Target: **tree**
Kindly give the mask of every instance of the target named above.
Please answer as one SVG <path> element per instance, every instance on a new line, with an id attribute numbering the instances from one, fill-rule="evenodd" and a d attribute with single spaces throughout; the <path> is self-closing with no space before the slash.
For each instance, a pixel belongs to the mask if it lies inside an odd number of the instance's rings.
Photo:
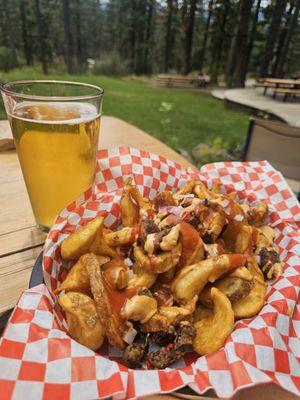
<path id="1" fill-rule="evenodd" d="M 152 61 L 149 56 L 152 50 L 153 42 L 154 20 L 155 0 L 148 0 L 147 9 L 147 19 L 146 40 L 146 45 L 144 55 L 144 57 L 145 73 L 149 73 L 152 72 Z"/>
<path id="2" fill-rule="evenodd" d="M 203 39 L 202 46 L 200 52 L 200 59 L 199 64 L 199 68 L 201 71 L 205 63 L 206 50 L 207 46 L 208 34 L 209 36 L 210 23 L 212 15 L 214 3 L 214 0 L 210 0 L 209 2 L 208 9 L 208 15 L 206 21 L 205 29 Z"/>
<path id="3" fill-rule="evenodd" d="M 33 61 L 32 49 L 30 43 L 28 36 L 27 20 L 26 15 L 26 0 L 20 0 L 20 9 L 21 25 L 22 33 L 23 45 L 23 49 L 27 65 L 32 65 Z"/>
<path id="4" fill-rule="evenodd" d="M 276 0 L 275 6 L 272 13 L 272 17 L 271 22 L 267 36 L 266 41 L 265 47 L 263 52 L 262 57 L 260 72 L 260 76 L 263 77 L 268 76 L 269 72 L 269 68 L 273 54 L 274 47 L 280 30 L 281 19 L 285 9 L 286 5 L 286 0 Z"/>
<path id="5" fill-rule="evenodd" d="M 296 4 L 297 6 L 297 1 L 295 2 L 289 2 L 289 7 L 287 11 L 283 16 L 283 20 L 286 21 L 282 23 L 282 28 L 279 34 L 278 42 L 276 48 L 276 50 L 274 56 L 274 61 L 272 65 L 272 76 L 282 76 L 283 71 L 280 71 L 280 68 L 278 68 L 280 60 L 282 57 L 282 52 L 284 45 L 284 43 L 287 44 L 286 39 L 287 36 L 290 31 L 290 26 L 292 29 L 292 31 L 294 31 L 294 27 L 291 23 L 293 19 L 293 12 L 295 9 Z M 297 26 L 297 22 L 296 20 L 296 24 Z"/>
<path id="6" fill-rule="evenodd" d="M 174 4 L 173 5 L 173 0 L 167 0 L 167 17 L 166 28 L 165 47 L 164 68 L 164 72 L 168 72 L 169 68 L 170 60 L 170 56 L 172 51 L 172 47 L 174 38 L 174 32 L 172 29 L 173 12 L 173 8 Z"/>
<path id="7" fill-rule="evenodd" d="M 76 0 L 76 47 L 76 51 L 77 61 L 80 66 L 83 62 L 83 52 L 82 41 L 81 22 L 81 5 L 80 0 Z"/>
<path id="8" fill-rule="evenodd" d="M 274 71 L 274 75 L 277 76 L 282 76 L 284 71 L 284 67 L 290 44 L 292 36 L 293 33 L 297 24 L 298 16 L 299 16 L 300 4 L 300 0 L 296 0 L 296 2 L 293 14 L 289 21 L 287 31 L 284 38 L 283 44 L 280 50 L 281 50 L 279 54 L 278 61 Z"/>
<path id="9" fill-rule="evenodd" d="M 35 10 L 37 29 L 39 49 L 38 54 L 39 52 L 39 59 L 42 65 L 43 73 L 46 74 L 48 73 L 48 68 L 46 59 L 45 48 L 46 50 L 44 36 L 43 34 L 42 19 L 40 8 L 40 2 L 39 0 L 35 0 Z"/>
<path id="10" fill-rule="evenodd" d="M 183 74 L 187 75 L 190 71 L 191 60 L 191 56 L 193 40 L 193 34 L 195 15 L 197 0 L 184 0 L 182 8 L 183 12 L 183 16 L 182 18 L 183 22 L 184 40 L 183 39 L 184 46 L 183 69 Z"/>
<path id="11" fill-rule="evenodd" d="M 252 1 L 246 0 L 241 0 L 240 5 L 240 10 L 238 20 L 238 26 L 236 39 L 235 44 L 235 60 L 234 83 L 234 87 L 244 87 L 247 70 L 248 46 L 248 36 L 249 22 L 251 15 Z"/>
<path id="12" fill-rule="evenodd" d="M 67 68 L 69 73 L 72 74 L 73 72 L 72 48 L 72 38 L 70 26 L 70 15 L 69 0 L 64 0 L 62 1 L 63 9 L 63 21 L 65 36 L 65 56 Z"/>
<path id="13" fill-rule="evenodd" d="M 226 24 L 227 24 L 229 8 L 230 4 L 230 0 L 224 0 L 220 2 L 219 16 L 215 22 L 216 30 L 215 37 L 213 41 L 212 51 L 212 55 L 210 69 L 212 77 L 212 81 L 216 83 L 218 82 L 218 78 L 219 74 L 221 59 L 223 48 L 225 32 Z"/>
<path id="14" fill-rule="evenodd" d="M 253 47 L 255 40 L 257 29 L 257 25 L 259 13 L 260 12 L 261 0 L 257 0 L 257 1 L 254 14 L 253 14 L 251 31 L 249 41 L 246 59 L 246 68 L 245 66 L 246 71 L 248 70 L 250 58 L 252 53 Z"/>

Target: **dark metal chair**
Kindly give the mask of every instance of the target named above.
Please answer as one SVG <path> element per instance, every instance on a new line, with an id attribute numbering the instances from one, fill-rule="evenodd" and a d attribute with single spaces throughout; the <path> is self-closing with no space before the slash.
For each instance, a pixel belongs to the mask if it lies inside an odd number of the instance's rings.
<path id="1" fill-rule="evenodd" d="M 283 174 L 291 188 L 298 198 L 300 198 L 300 128 L 287 125 L 287 124 L 266 120 L 250 118 L 249 128 L 245 145 L 243 159 L 245 161 L 256 161 L 267 160 L 278 170 Z"/>

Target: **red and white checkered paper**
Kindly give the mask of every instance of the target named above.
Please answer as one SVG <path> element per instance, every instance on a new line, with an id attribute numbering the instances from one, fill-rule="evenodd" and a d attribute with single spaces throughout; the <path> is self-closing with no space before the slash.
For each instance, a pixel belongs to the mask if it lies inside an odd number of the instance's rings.
<path id="1" fill-rule="evenodd" d="M 150 394 L 172 392 L 186 385 L 201 394 L 212 387 L 220 398 L 228 398 L 241 388 L 261 383 L 274 382 L 290 392 L 300 395 L 300 313 L 299 294 L 300 272 L 300 209 L 299 204 L 280 174 L 266 162 L 255 162 L 245 163 L 237 162 L 215 163 L 204 166 L 199 173 L 185 170 L 173 162 L 157 155 L 132 148 L 123 148 L 99 151 L 95 186 L 60 213 L 46 240 L 43 260 L 45 284 L 23 292 L 0 342 L 0 399 L 77 399 L 86 400 L 111 396 L 116 399 L 143 397 Z M 64 329 L 65 323 L 62 315 L 51 292 L 65 276 L 68 266 L 62 263 L 59 247 L 62 240 L 77 228 L 101 213 L 106 215 L 105 223 L 109 227 L 116 227 L 119 223 L 119 203 L 124 177 L 132 176 L 144 196 L 152 198 L 158 191 L 179 189 L 189 178 L 201 179 L 210 187 L 213 182 L 220 182 L 225 192 L 238 191 L 240 200 L 254 201 L 258 199 L 268 199 L 270 206 L 270 223 L 277 233 L 276 242 L 280 250 L 280 258 L 284 265 L 282 276 L 268 287 L 265 305 L 257 317 L 236 322 L 235 328 L 222 349 L 208 356 L 200 357 L 193 353 L 189 353 L 173 367 L 162 370 L 130 370 L 119 363 L 120 352 L 108 345 L 97 354 L 71 339 Z"/>

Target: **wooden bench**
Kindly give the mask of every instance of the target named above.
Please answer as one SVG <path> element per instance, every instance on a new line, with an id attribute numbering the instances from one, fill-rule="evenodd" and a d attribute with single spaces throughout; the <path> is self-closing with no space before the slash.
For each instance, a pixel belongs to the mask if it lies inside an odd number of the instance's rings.
<path id="1" fill-rule="evenodd" d="M 267 82 L 262 81 L 258 81 L 256 82 L 255 82 L 254 86 L 256 87 L 260 87 L 264 88 L 263 96 L 264 95 L 267 93 L 267 89 L 270 88 L 275 88 L 276 86 L 275 84 Z"/>
<path id="2" fill-rule="evenodd" d="M 170 75 L 162 74 L 157 76 L 157 79 L 159 86 L 168 87 L 178 87 L 189 88 L 194 87 L 195 83 L 195 79 L 186 76 L 176 75 Z"/>
<path id="3" fill-rule="evenodd" d="M 294 95 L 292 96 L 300 95 L 300 89 L 288 88 L 275 88 L 273 92 L 273 98 L 276 98 L 277 93 L 278 94 L 284 94 L 283 101 L 286 101 L 289 95 Z"/>

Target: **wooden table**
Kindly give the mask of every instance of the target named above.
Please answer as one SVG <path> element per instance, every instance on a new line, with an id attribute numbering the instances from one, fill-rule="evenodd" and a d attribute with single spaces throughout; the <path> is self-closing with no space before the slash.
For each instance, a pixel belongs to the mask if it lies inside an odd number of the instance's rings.
<path id="1" fill-rule="evenodd" d="M 300 79 L 290 79 L 272 78 L 265 78 L 263 82 L 264 88 L 263 96 L 264 95 L 267 93 L 267 89 L 270 88 L 277 89 L 281 87 L 285 87 L 284 88 L 288 87 L 297 88 L 297 86 L 300 86 Z M 276 95 L 276 92 L 274 91 L 273 97 L 277 96 Z"/>
<path id="2" fill-rule="evenodd" d="M 300 85 L 300 79 L 293 79 L 275 78 L 267 78 L 263 81 L 270 83 L 272 83 L 279 86 L 282 85 L 293 85 L 295 86 Z"/>
<path id="3" fill-rule="evenodd" d="M 36 227 L 17 157 L 16 151 L 0 152 L 0 182 L 1 186 L 0 199 L 0 313 L 10 310 L 15 304 L 21 292 L 27 288 L 29 279 L 34 262 L 41 250 L 45 237 Z M 113 147 L 127 145 L 148 150 L 164 156 L 175 161 L 185 167 L 196 168 L 181 156 L 161 142 L 137 128 L 119 119 L 112 117 L 103 117 L 101 126 L 100 147 Z M 234 400 L 245 399 L 252 400 L 260 398 L 267 400 L 277 399 L 294 400 L 298 397 L 292 395 L 272 384 L 244 390 L 234 396 Z M 9 129 L 7 121 L 0 123 L 0 129 Z M 214 397 L 210 390 L 206 395 Z M 169 395 L 163 398 L 175 399 Z M 157 399 L 162 396 L 155 396 Z"/>

